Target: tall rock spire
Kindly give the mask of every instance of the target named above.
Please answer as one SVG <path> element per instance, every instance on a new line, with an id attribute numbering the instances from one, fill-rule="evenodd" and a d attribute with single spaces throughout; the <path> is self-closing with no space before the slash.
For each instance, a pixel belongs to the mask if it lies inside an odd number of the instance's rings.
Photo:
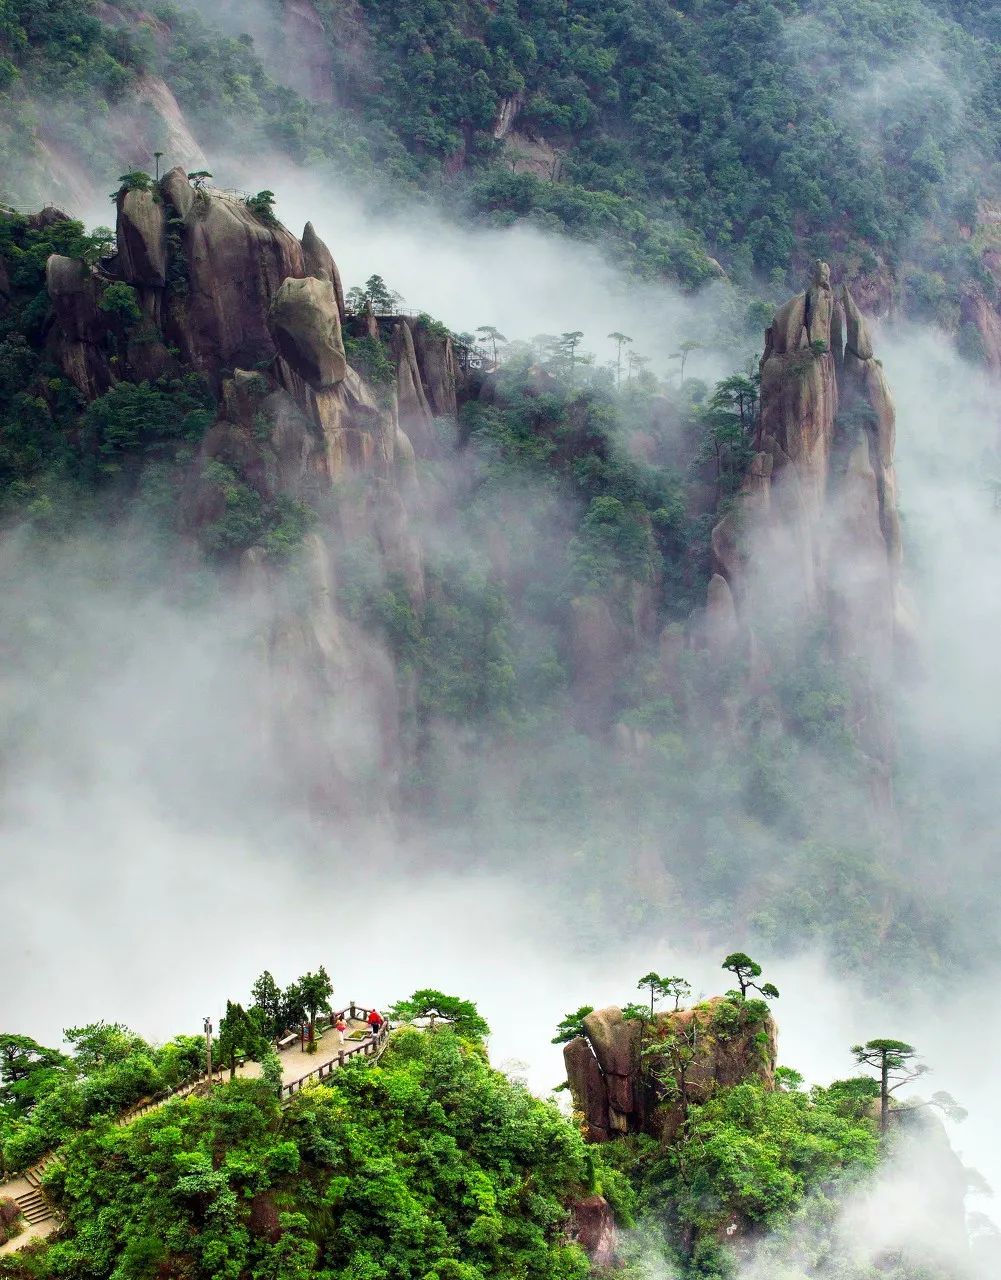
<path id="1" fill-rule="evenodd" d="M 907 611 L 900 602 L 901 544 L 894 469 L 895 414 L 890 393 L 866 324 L 847 288 L 833 290 L 828 264 L 817 261 L 809 287 L 779 308 L 767 332 L 761 366 L 760 415 L 752 463 L 735 503 L 713 531 L 714 571 L 728 582 L 741 627 L 757 641 L 785 626 L 801 636 L 818 635 L 853 672 L 846 719 L 861 749 L 871 757 L 879 789 L 887 793 L 894 748 L 891 720 L 885 709 L 885 693 L 899 639 L 907 630 Z"/>

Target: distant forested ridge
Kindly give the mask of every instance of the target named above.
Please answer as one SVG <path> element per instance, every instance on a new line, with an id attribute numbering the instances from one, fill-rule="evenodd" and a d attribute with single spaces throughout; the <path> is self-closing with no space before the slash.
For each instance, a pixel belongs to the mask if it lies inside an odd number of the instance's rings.
<path id="1" fill-rule="evenodd" d="M 168 85 L 193 139 L 210 155 L 234 144 L 275 149 L 312 169 L 391 186 L 399 199 L 445 192 L 461 215 L 505 223 L 520 219 L 600 242 L 640 272 L 697 285 L 724 271 L 739 284 L 756 276 L 786 286 L 815 256 L 827 259 L 864 299 L 884 308 L 897 299 L 958 329 L 965 296 L 998 295 L 989 257 L 1001 138 L 1001 34 L 995 5 L 914 0 L 744 0 L 697 0 L 672 6 L 645 0 L 502 0 L 417 0 L 404 6 L 377 0 L 314 0 L 304 5 L 220 6 L 210 27 L 183 5 L 7 0 L 0 9 L 0 148 L 6 197 L 16 204 L 37 196 L 54 171 L 94 167 L 111 178 L 124 167 L 149 167 L 154 148 L 174 160 L 182 133 L 154 80 Z"/>

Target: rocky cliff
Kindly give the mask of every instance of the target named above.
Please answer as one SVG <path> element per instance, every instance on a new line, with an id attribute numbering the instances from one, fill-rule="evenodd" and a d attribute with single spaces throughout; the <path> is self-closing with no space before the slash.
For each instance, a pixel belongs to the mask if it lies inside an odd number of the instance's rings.
<path id="1" fill-rule="evenodd" d="M 834 290 L 827 265 L 818 261 L 809 287 L 780 307 L 768 329 L 760 369 L 760 414 L 752 460 L 736 502 L 712 531 L 713 569 L 703 627 L 709 648 L 729 651 L 739 639 L 754 676 L 760 677 L 770 665 L 768 640 L 781 628 L 800 634 L 825 633 L 833 653 L 856 673 L 846 722 L 870 760 L 873 792 L 887 799 L 894 752 L 892 724 L 882 705 L 882 693 L 900 653 L 909 647 L 910 617 L 900 580 L 901 546 L 894 466 L 895 415 L 891 396 L 865 320 L 846 287 Z"/>
<path id="2" fill-rule="evenodd" d="M 192 538 L 225 514 L 227 498 L 216 463 L 266 502 L 306 501 L 329 517 L 305 541 L 306 575 L 294 589 L 259 547 L 244 551 L 239 572 L 272 621 L 267 644 L 275 694 L 261 703 L 284 709 L 266 730 L 309 792 L 339 807 L 351 803 L 351 777 L 376 775 L 390 790 L 399 764 L 400 710 L 393 667 L 335 611 L 336 555 L 349 541 L 376 546 L 380 572 L 402 583 L 413 607 L 421 608 L 425 590 L 421 550 L 411 524 L 419 498 L 414 456 L 435 450 L 437 417 L 455 415 L 457 372 L 448 334 L 402 316 L 386 322 L 393 327 L 391 381 L 370 383 L 349 365 L 345 346 L 343 290 L 334 257 L 309 223 L 300 241 L 271 215 L 236 196 L 195 188 L 179 168 L 148 189 L 122 190 L 117 200 L 117 252 L 94 267 L 56 255 L 48 260 L 46 281 L 54 313 L 47 343 L 55 363 L 88 402 L 119 384 L 200 374 L 215 391 L 220 409 L 189 468 L 181 524 Z M 353 723 L 361 741 L 348 750 L 334 724 Z"/>
<path id="3" fill-rule="evenodd" d="M 625 1016 L 615 1005 L 589 1013 L 584 1019 L 583 1032 L 564 1047 L 565 1064 L 576 1111 L 581 1114 L 587 1138 L 594 1143 L 641 1131 L 668 1142 L 683 1120 L 688 1104 L 706 1101 L 719 1088 L 732 1086 L 748 1079 L 759 1079 L 769 1088 L 774 1087 L 777 1046 L 776 1024 L 758 1002 L 739 1002 L 719 996 L 690 1009 L 658 1014 L 649 1023 Z"/>

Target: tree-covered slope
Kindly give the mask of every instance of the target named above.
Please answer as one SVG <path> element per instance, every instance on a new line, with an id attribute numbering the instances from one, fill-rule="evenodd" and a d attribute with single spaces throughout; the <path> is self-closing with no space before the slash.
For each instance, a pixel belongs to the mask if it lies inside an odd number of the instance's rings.
<path id="1" fill-rule="evenodd" d="M 979 202 L 996 197 L 1001 115 L 998 33 L 990 4 L 953 6 L 922 0 L 696 2 L 672 6 L 637 0 L 486 4 L 478 0 L 422 0 L 412 5 L 324 0 L 305 6 L 313 25 L 301 26 L 304 6 L 223 7 L 208 24 L 184 7 L 143 10 L 123 0 L 93 9 L 82 0 L 6 1 L 0 20 L 6 198 L 20 205 L 90 169 L 108 181 L 125 167 L 152 168 L 151 151 L 163 148 L 169 162 L 191 160 L 155 82 L 168 86 L 206 155 L 268 147 L 301 163 L 414 199 L 449 190 L 449 206 L 502 222 L 521 218 L 600 242 L 641 272 L 698 285 L 723 269 L 738 282 L 772 276 L 786 284 L 811 258 L 822 256 L 880 307 L 897 297 L 956 328 L 963 294 L 979 288 L 993 302 L 997 287 L 981 256 L 988 230 L 977 231 Z M 301 83 L 304 58 L 317 85 Z"/>
<path id="2" fill-rule="evenodd" d="M 120 1026 L 101 1023 L 68 1031 L 69 1053 L 46 1048 L 22 1036 L 0 1035 L 0 1149 L 7 1178 L 28 1164 L 21 1132 L 47 1126 L 44 1195 L 59 1214 L 54 1234 L 0 1260 L 4 1280 L 54 1276 L 255 1280 L 416 1278 L 577 1280 L 610 1270 L 631 1280 L 665 1265 L 681 1277 L 725 1278 L 768 1231 L 810 1223 L 810 1230 L 828 1230 L 839 1198 L 865 1192 L 882 1156 L 872 1106 L 876 1082 L 861 1077 L 805 1092 L 795 1071 L 774 1072 L 775 1029 L 766 1007 L 735 992 L 677 1014 L 650 1016 L 641 1005 L 602 1010 L 584 1025 L 612 1027 L 635 1045 L 636 1097 L 643 1096 L 647 1130 L 585 1142 L 581 1114 L 567 1115 L 489 1065 L 482 1037 L 488 1030 L 472 1003 L 425 989 L 390 1011 L 398 1024 L 378 1062 L 357 1059 L 279 1101 L 282 1066 L 267 1035 L 263 1005 L 231 1006 L 212 1050 L 218 1060 L 238 1011 L 244 1031 L 239 1053 L 265 1062 L 264 1074 L 200 1085 L 120 1124 L 124 1108 L 198 1076 L 199 1039 L 183 1036 L 157 1048 Z M 698 1070 L 685 1060 L 679 1028 L 694 1017 L 700 1026 Z M 831 1257 L 847 1280 L 864 1274 L 832 1236 Z M 910 1262 L 887 1251 L 880 1258 L 885 1275 L 911 1280 Z M 663 1114 L 676 1117 L 660 1140 L 652 1137 Z M 328 1034 L 318 1045 L 317 1063 L 329 1056 Z M 945 1280 L 949 1271 L 932 1268 L 927 1274 Z"/>

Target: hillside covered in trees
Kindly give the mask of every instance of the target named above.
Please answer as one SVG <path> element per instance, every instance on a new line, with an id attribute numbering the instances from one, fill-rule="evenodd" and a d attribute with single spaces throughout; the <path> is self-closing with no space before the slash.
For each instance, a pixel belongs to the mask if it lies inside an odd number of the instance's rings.
<path id="1" fill-rule="evenodd" d="M 556 1029 L 568 1075 L 562 1110 L 488 1064 L 486 1021 L 468 1001 L 425 990 L 388 1011 L 395 1028 L 328 1025 L 330 980 L 323 968 L 282 989 L 264 974 L 207 1046 L 229 1080 L 203 1080 L 201 1039 L 146 1040 L 116 1022 L 58 1030 L 100 955 L 108 1005 L 194 999 L 196 945 L 214 982 L 263 939 L 298 959 L 320 930 L 367 955 L 493 970 L 513 1006 L 547 958 L 595 973 L 652 940 L 698 958 L 738 943 L 797 964 L 838 990 L 839 1017 L 962 990 L 968 1010 L 1001 961 L 996 849 L 993 581 L 1001 453 L 992 416 L 1001 360 L 1001 33 L 994 4 L 937 0 L 276 0 L 140 4 L 139 0 L 0 0 L 0 834 L 6 842 L 7 945 L 27 1035 L 0 1028 L 0 1151 L 26 1205 L 0 1203 L 0 1250 L 49 1206 L 52 1235 L 0 1260 L 2 1280 L 297 1280 L 647 1279 L 980 1280 L 962 1219 L 967 1176 L 928 1107 L 959 1113 L 949 1096 L 896 1095 L 920 1074 L 913 1045 L 872 1039 L 850 1049 L 863 1075 L 812 1088 L 776 1062 L 775 987 L 744 952 L 724 961 L 737 989 L 692 1003 L 687 981 L 650 972 L 620 1005 L 570 1011 Z M 479 270 L 505 238 L 598 269 L 639 299 L 630 333 L 597 300 L 547 334 L 528 307 L 516 333 L 495 314 L 446 323 L 321 236 L 329 209 L 293 229 L 274 190 L 283 180 L 414 219 L 416 253 L 452 228 L 534 228 L 541 236 L 481 238 Z M 278 1052 L 323 1053 L 345 1031 L 356 1051 L 293 1080 Z M 982 1040 L 951 1021 L 946 1050 Z"/>
<path id="2" fill-rule="evenodd" d="M 304 1278 L 438 1276 L 464 1280 L 510 1277 L 576 1280 L 598 1273 L 640 1278 L 661 1265 L 684 1277 L 727 1278 L 762 1246 L 766 1231 L 790 1227 L 815 1235 L 833 1275 L 863 1280 L 870 1262 L 852 1259 L 837 1230 L 836 1205 L 849 1194 L 863 1194 L 909 1145 L 913 1128 L 937 1130 L 917 1099 L 894 1100 L 892 1128 L 879 1138 L 879 1080 L 864 1074 L 807 1091 L 796 1072 L 776 1066 L 776 1028 L 764 1001 L 737 990 L 680 1012 L 655 1014 L 642 1005 L 578 1011 L 560 1029 L 566 1048 L 575 1105 L 581 1106 L 578 1050 L 592 1042 L 602 1065 L 626 1057 L 643 1122 L 597 1143 L 585 1127 L 489 1065 L 484 1040 L 490 1029 L 471 1002 L 430 990 L 419 991 L 389 1011 L 396 1024 L 378 1061 L 356 1058 L 291 1094 L 284 1087 L 268 1003 L 230 1004 L 213 1051 L 218 1060 L 230 1040 L 265 1069 L 225 1082 L 199 1079 L 199 1040 L 183 1036 L 156 1048 L 118 1024 L 101 1023 L 68 1031 L 69 1054 L 20 1036 L 0 1035 L 0 1144 L 7 1178 L 25 1166 L 27 1133 L 45 1131 L 47 1158 L 40 1192 L 57 1215 L 48 1234 L 0 1260 L 4 1280 L 64 1277 Z M 871 1256 L 884 1277 L 950 1280 L 966 1276 L 962 1242 L 963 1172 L 942 1135 L 940 1142 L 954 1192 L 925 1202 L 947 1244 L 935 1259 L 898 1248 Z M 330 1029 L 317 1039 L 317 1062 L 329 1055 Z M 278 990 L 266 972 L 253 991 Z M 12 1240 L 25 1224 L 7 1215 Z"/>
<path id="3" fill-rule="evenodd" d="M 81 195 L 94 171 L 107 183 L 126 167 L 151 169 L 154 149 L 192 169 L 208 154 L 268 151 L 372 190 L 378 202 L 444 198 L 460 217 L 507 223 L 518 219 L 599 242 L 643 275 L 674 278 L 693 288 L 723 273 L 742 286 L 793 284 L 816 256 L 829 261 L 871 307 L 901 305 L 959 330 L 972 357 L 1000 358 L 982 310 L 996 302 L 995 254 L 1001 102 L 995 6 L 916 0 L 757 0 L 739 4 L 702 0 L 670 6 L 643 0 L 555 0 L 486 4 L 479 0 L 426 0 L 403 7 L 372 0 L 318 0 L 220 5 L 203 19 L 190 5 L 7 0 L 0 16 L 5 196 L 18 206 L 66 191 Z"/>

